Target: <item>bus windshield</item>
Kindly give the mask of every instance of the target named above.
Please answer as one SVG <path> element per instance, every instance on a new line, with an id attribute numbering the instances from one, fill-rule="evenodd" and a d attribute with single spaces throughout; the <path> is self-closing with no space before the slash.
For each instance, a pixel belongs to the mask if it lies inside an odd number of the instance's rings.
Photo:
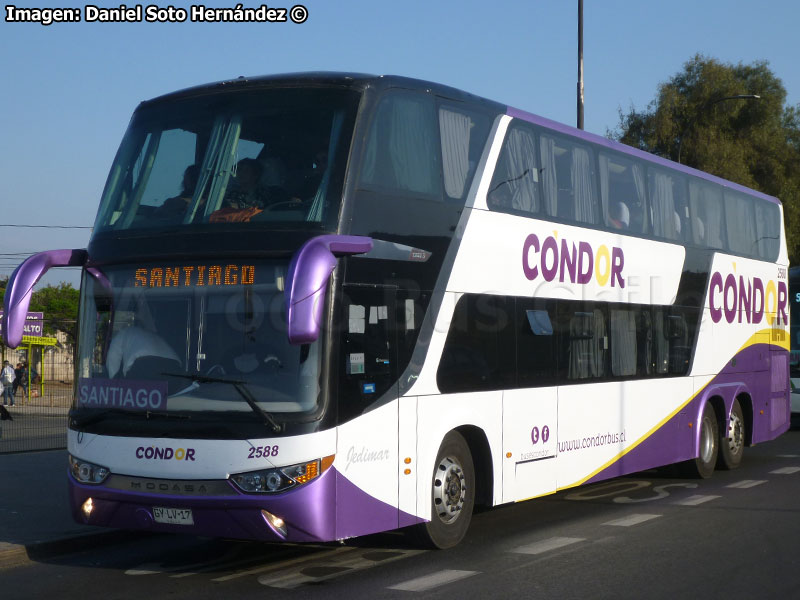
<path id="1" fill-rule="evenodd" d="M 309 88 L 297 89 L 259 89 L 250 92 L 209 94 L 179 99 L 162 99 L 142 106 L 136 111 L 110 171 L 95 224 L 95 232 L 172 227 L 202 228 L 222 223 L 255 223 L 282 224 L 295 228 L 320 228 L 337 218 L 345 167 L 359 95 L 351 91 Z"/>
<path id="2" fill-rule="evenodd" d="M 287 265 L 285 261 L 259 261 L 240 263 L 194 262 L 138 265 L 87 270 L 84 274 L 78 361 L 78 384 L 72 417 L 95 421 L 98 414 L 126 415 L 131 419 L 171 416 L 215 420 L 260 421 L 277 434 L 281 422 L 316 413 L 319 406 L 320 342 L 295 346 L 288 343 L 286 329 L 283 291 Z"/>

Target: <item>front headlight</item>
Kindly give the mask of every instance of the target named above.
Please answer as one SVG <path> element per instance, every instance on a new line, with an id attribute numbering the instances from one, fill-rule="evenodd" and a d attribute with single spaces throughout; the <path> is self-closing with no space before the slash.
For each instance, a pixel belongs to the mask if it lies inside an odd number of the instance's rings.
<path id="1" fill-rule="evenodd" d="M 333 462 L 334 456 L 330 456 L 303 463 L 277 468 L 234 474 L 230 476 L 231 481 L 242 491 L 248 493 L 276 493 L 285 491 L 302 484 L 307 483 L 320 476 Z"/>
<path id="2" fill-rule="evenodd" d="M 110 472 L 108 468 L 85 461 L 81 460 L 69 454 L 70 470 L 74 478 L 81 483 L 96 484 L 102 483 L 108 476 Z"/>

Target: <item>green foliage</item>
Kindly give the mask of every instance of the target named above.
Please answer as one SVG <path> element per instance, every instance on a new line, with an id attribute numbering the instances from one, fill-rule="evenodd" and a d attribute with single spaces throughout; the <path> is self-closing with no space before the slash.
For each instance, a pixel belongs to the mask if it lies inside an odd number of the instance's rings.
<path id="1" fill-rule="evenodd" d="M 786 91 L 780 79 L 770 70 L 767 62 L 761 61 L 748 65 L 722 63 L 715 59 L 697 55 L 683 65 L 683 70 L 659 86 L 656 97 L 642 112 L 633 108 L 626 114 L 621 111 L 618 129 L 610 135 L 624 143 L 658 155 L 702 170 L 780 198 L 784 206 L 789 256 L 792 263 L 800 262 L 800 107 L 785 106 Z M 741 95 L 758 95 L 761 99 L 730 99 Z"/>

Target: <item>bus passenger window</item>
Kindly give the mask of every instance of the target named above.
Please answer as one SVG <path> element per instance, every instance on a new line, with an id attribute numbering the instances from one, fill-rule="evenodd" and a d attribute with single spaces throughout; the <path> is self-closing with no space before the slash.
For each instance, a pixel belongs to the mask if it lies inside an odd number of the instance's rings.
<path id="1" fill-rule="evenodd" d="M 448 199 L 463 200 L 467 193 L 487 138 L 491 122 L 487 116 L 472 112 L 468 113 L 461 109 L 442 106 L 439 110 L 439 124 L 441 144 L 444 188 Z"/>
<path id="2" fill-rule="evenodd" d="M 432 196 L 441 197 L 440 162 L 436 136 L 436 115 L 433 100 L 426 96 L 395 94 L 383 99 L 374 116 L 368 136 L 360 184 L 364 186 L 409 192 Z"/>
<path id="3" fill-rule="evenodd" d="M 611 309 L 609 315 L 611 346 L 611 371 L 614 376 L 622 377 L 635 375 L 637 370 L 637 337 L 636 314 L 635 310 L 625 309 Z"/>
<path id="4" fill-rule="evenodd" d="M 725 245 L 725 229 L 724 210 L 721 190 L 704 183 L 693 181 L 689 185 L 690 193 L 690 212 L 692 229 L 695 243 L 699 245 L 721 250 Z"/>
<path id="5" fill-rule="evenodd" d="M 595 176 L 593 166 L 594 160 L 590 149 L 567 141 L 541 135 L 540 142 L 542 169 L 542 188 L 549 214 L 565 220 L 593 224 L 598 222 L 596 205 Z"/>
<path id="6" fill-rule="evenodd" d="M 673 173 L 667 173 L 660 170 L 650 168 L 648 172 L 649 193 L 653 232 L 655 236 L 678 241 L 688 240 L 689 225 L 688 220 L 689 216 L 685 178 Z"/>
<path id="7" fill-rule="evenodd" d="M 724 196 L 729 247 L 732 252 L 752 256 L 758 256 L 758 246 L 756 238 L 755 217 L 752 197 L 726 190 Z"/>
<path id="8" fill-rule="evenodd" d="M 494 173 L 487 196 L 488 205 L 492 210 L 509 211 L 528 213 L 540 213 L 541 207 L 539 185 L 539 169 L 537 160 L 534 133 L 527 128 L 519 127 L 510 127 L 506 137 Z M 555 216 L 555 209 L 546 213 Z"/>
<path id="9" fill-rule="evenodd" d="M 613 230 L 627 230 L 640 233 L 647 231 L 648 225 L 646 206 L 644 169 L 640 163 L 619 156 L 602 153 L 599 156 L 599 167 L 600 195 L 603 211 L 604 224 Z"/>
<path id="10" fill-rule="evenodd" d="M 605 319 L 602 311 L 597 308 L 592 311 L 582 311 L 574 312 L 569 322 L 569 366 L 568 379 L 582 379 L 603 377 L 605 373 L 605 359 L 608 342 L 606 335 Z"/>

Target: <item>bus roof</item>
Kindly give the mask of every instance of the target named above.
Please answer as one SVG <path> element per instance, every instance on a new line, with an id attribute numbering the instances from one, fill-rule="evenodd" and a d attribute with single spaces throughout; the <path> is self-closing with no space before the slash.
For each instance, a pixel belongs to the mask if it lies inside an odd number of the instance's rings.
<path id="1" fill-rule="evenodd" d="M 147 100 L 142 104 L 237 89 L 282 86 L 291 87 L 305 85 L 335 86 L 362 91 L 368 88 L 383 89 L 398 88 L 429 92 L 455 100 L 477 104 L 571 137 L 581 139 L 628 155 L 727 187 L 780 205 L 780 199 L 736 183 L 641 150 L 596 134 L 591 133 L 448 86 L 428 81 L 396 75 L 378 75 L 348 72 L 332 72 L 318 71 L 268 75 L 252 77 L 241 76 L 237 78 L 191 87 Z"/>

